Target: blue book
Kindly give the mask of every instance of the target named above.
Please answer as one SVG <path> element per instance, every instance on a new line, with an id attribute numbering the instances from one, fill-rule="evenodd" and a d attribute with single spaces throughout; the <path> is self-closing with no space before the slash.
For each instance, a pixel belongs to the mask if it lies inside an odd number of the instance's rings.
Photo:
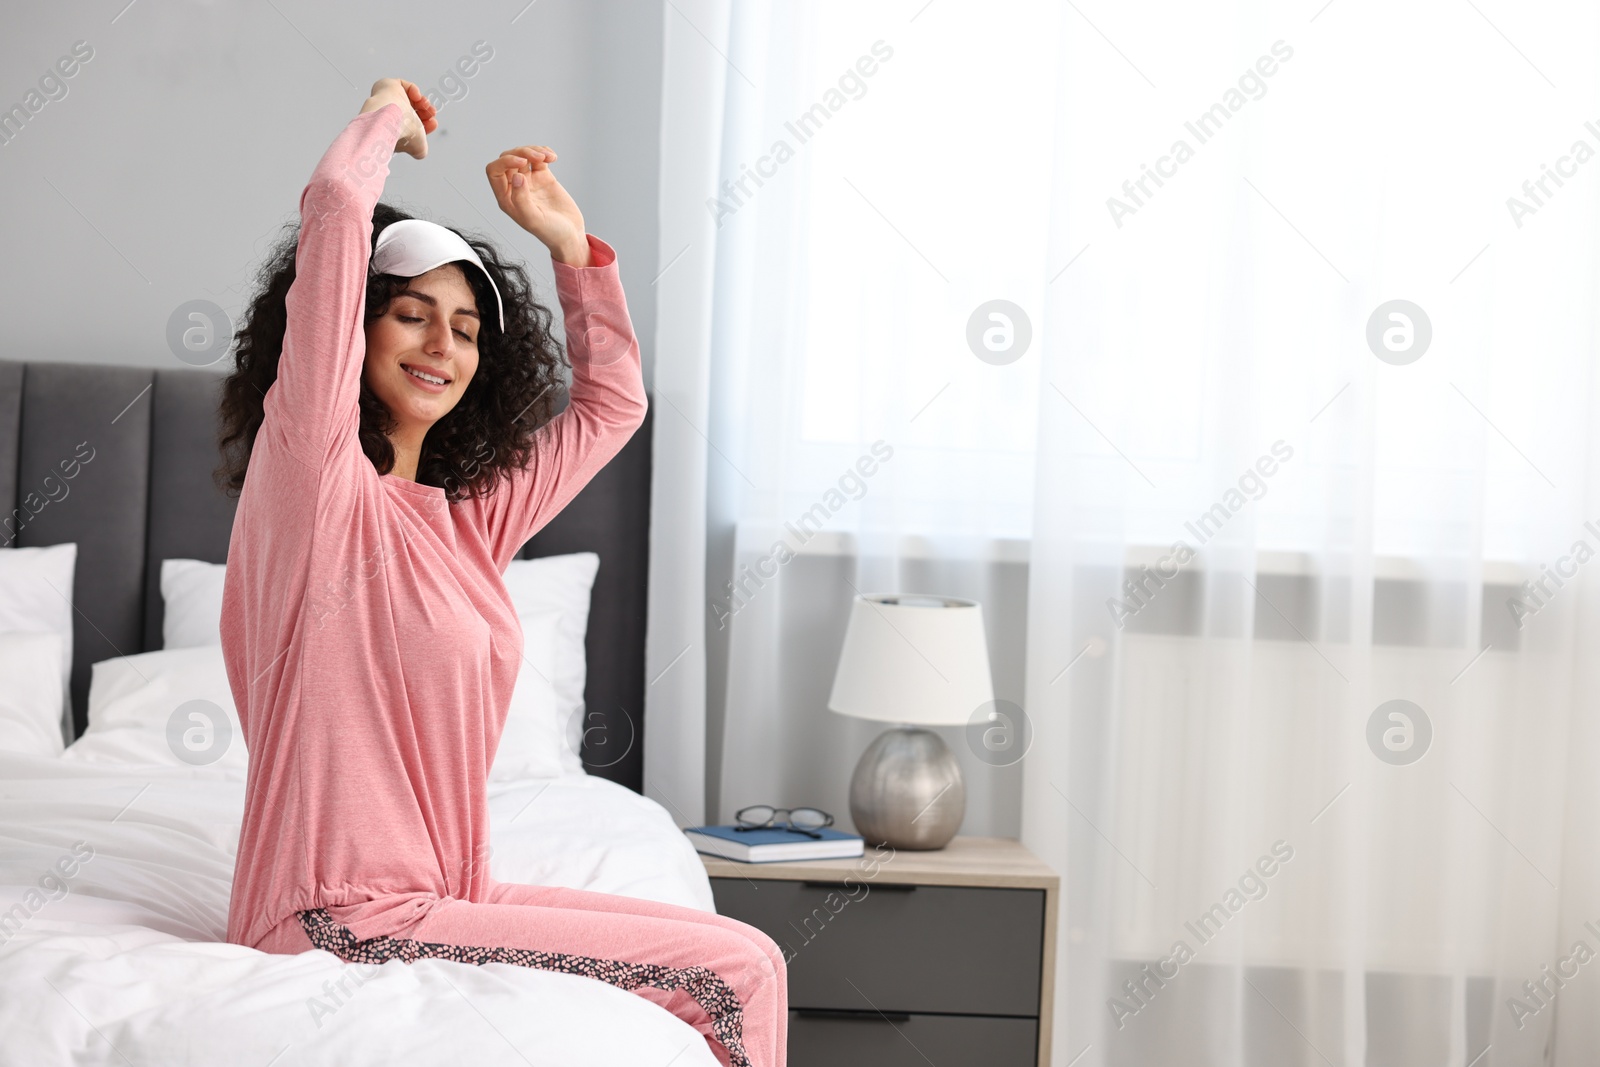
<path id="1" fill-rule="evenodd" d="M 815 831 L 821 839 L 780 829 L 740 830 L 733 826 L 706 826 L 684 830 L 697 851 L 727 859 L 752 863 L 860 857 L 865 853 L 862 836 L 827 828 Z"/>

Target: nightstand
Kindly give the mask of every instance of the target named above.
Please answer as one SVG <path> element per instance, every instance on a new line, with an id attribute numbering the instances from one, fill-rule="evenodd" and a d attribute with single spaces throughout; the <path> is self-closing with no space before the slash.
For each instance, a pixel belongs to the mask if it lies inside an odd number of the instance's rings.
<path id="1" fill-rule="evenodd" d="M 868 846 L 864 857 L 842 860 L 748 864 L 702 855 L 719 912 L 753 925 L 776 940 L 788 963 L 790 1067 L 925 1067 L 931 1061 L 942 1067 L 1049 1067 L 1058 876 L 1018 842 L 1000 838 L 956 837 L 942 850 L 916 852 Z"/>

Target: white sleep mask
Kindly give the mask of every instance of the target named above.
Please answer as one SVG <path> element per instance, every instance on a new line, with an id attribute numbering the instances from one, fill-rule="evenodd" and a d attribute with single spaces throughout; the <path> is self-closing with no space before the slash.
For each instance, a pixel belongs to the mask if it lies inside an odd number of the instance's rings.
<path id="1" fill-rule="evenodd" d="M 378 273 L 410 278 L 418 276 L 446 263 L 465 260 L 477 266 L 495 292 L 500 330 L 504 332 L 503 305 L 498 288 L 477 254 L 466 241 L 453 231 L 439 224 L 421 219 L 403 219 L 390 224 L 379 233 L 370 261 L 371 268 Z"/>

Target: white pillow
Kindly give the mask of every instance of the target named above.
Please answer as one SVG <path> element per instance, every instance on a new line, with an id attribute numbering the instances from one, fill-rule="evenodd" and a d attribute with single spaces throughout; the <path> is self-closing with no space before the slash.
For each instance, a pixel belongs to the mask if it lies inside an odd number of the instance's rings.
<path id="1" fill-rule="evenodd" d="M 60 665 L 62 709 L 70 708 L 70 679 L 73 645 L 73 598 L 76 555 L 76 543 L 66 543 L 52 546 L 0 549 L 0 631 L 46 632 L 60 635 L 63 642 L 62 660 Z"/>
<path id="2" fill-rule="evenodd" d="M 592 585 L 600 563 L 597 553 L 587 552 L 512 561 L 503 575 L 524 633 L 524 659 L 510 703 L 505 727 L 489 776 L 490 782 L 584 774 L 580 752 L 586 678 L 586 635 Z M 163 644 L 168 649 L 219 644 L 221 604 L 226 565 L 174 559 L 162 561 L 161 586 L 164 603 Z"/>
<path id="3" fill-rule="evenodd" d="M 504 727 L 489 775 L 490 782 L 553 778 L 582 773 L 581 761 L 576 761 L 577 744 L 565 737 L 552 678 L 556 674 L 555 651 L 561 612 L 546 609 L 520 618 L 524 643 L 524 661 L 519 671 Z"/>
<path id="4" fill-rule="evenodd" d="M 220 620 L 225 572 L 225 565 L 186 559 L 165 559 L 161 563 L 160 588 L 164 604 L 163 627 L 163 649 L 170 649 L 220 645 Z"/>
<path id="5" fill-rule="evenodd" d="M 63 751 L 63 693 L 61 683 L 61 664 L 64 659 L 64 642 L 59 634 L 52 633 L 0 632 L 0 750 L 56 757 Z"/>
<path id="6" fill-rule="evenodd" d="M 524 662 L 510 703 L 505 730 L 489 775 L 489 781 L 584 774 L 579 745 L 582 733 L 586 671 L 586 636 L 592 586 L 600 562 L 597 553 L 584 552 L 511 562 L 503 576 L 524 632 Z M 556 773 L 550 770 L 550 744 L 554 743 Z M 541 649 L 549 649 L 549 659 L 544 659 Z"/>
<path id="7" fill-rule="evenodd" d="M 105 660 L 94 665 L 90 687 L 87 730 L 62 756 L 94 763 L 157 764 L 180 767 L 215 767 L 242 778 L 247 768 L 247 752 L 227 676 L 221 646 L 164 650 Z"/>

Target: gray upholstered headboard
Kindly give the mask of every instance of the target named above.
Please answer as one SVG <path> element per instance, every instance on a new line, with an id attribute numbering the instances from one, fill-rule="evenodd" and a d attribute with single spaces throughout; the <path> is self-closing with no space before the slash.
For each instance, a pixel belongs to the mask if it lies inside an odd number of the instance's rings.
<path id="1" fill-rule="evenodd" d="M 74 598 L 74 659 L 71 684 L 75 736 L 86 728 L 89 670 L 94 661 L 161 648 L 160 563 L 168 557 L 225 562 L 235 501 L 217 488 L 211 475 L 218 464 L 215 422 L 221 375 L 201 370 L 160 370 L 93 364 L 0 361 L 0 522 L 0 541 L 22 547 L 78 543 Z M 588 625 L 586 765 L 593 773 L 642 791 L 642 745 L 649 511 L 651 420 L 646 422 L 619 454 L 520 553 L 526 558 L 592 550 L 600 556 Z M 70 482 L 52 478 L 84 441 L 95 451 Z"/>

